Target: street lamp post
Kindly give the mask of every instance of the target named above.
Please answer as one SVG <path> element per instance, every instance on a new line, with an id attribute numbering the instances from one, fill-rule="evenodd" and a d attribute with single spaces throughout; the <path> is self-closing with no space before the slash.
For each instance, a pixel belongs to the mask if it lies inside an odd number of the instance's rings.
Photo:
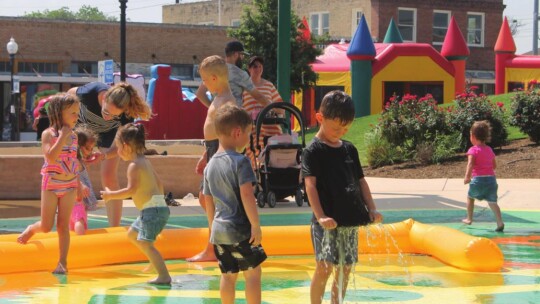
<path id="1" fill-rule="evenodd" d="M 120 68 L 120 79 L 122 82 L 126 81 L 126 12 L 127 4 L 128 0 L 119 0 L 120 4 L 121 13 L 120 20 L 120 57 L 121 61 Z"/>
<path id="2" fill-rule="evenodd" d="M 19 119 L 20 115 L 20 111 L 17 99 L 15 97 L 14 77 L 14 64 L 15 56 L 18 50 L 18 45 L 12 36 L 10 40 L 7 44 L 6 48 L 10 58 L 11 80 L 11 88 L 10 103 L 12 110 L 10 111 L 14 112 L 14 126 L 12 126 L 12 134 L 11 139 L 15 141 L 20 141 Z"/>

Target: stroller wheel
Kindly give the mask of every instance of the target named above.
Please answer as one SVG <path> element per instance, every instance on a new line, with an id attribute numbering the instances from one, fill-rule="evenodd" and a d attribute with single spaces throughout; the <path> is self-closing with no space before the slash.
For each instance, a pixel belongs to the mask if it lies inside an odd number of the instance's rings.
<path id="1" fill-rule="evenodd" d="M 295 195 L 295 200 L 296 204 L 300 207 L 302 207 L 303 203 L 303 194 L 301 189 L 297 189 Z"/>
<path id="2" fill-rule="evenodd" d="M 271 191 L 269 191 L 267 195 L 267 201 L 268 205 L 270 208 L 274 208 L 276 205 L 277 201 L 275 193 Z"/>
<path id="3" fill-rule="evenodd" d="M 257 205 L 261 208 L 264 208 L 265 202 L 265 196 L 264 192 L 259 192 L 256 197 L 257 201 Z"/>

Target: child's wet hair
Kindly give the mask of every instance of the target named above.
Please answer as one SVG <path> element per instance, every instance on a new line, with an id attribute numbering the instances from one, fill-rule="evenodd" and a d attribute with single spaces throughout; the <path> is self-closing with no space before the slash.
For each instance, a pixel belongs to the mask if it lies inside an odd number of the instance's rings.
<path id="1" fill-rule="evenodd" d="M 240 107 L 231 103 L 227 103 L 217 109 L 214 120 L 216 132 L 219 135 L 229 135 L 231 131 L 235 128 L 239 127 L 244 130 L 253 123 L 251 118 L 247 111 Z"/>
<path id="2" fill-rule="evenodd" d="M 207 73 L 212 74 L 216 74 L 218 77 L 223 78 L 226 80 L 228 79 L 228 68 L 225 60 L 220 56 L 216 55 L 211 55 L 213 56 L 206 57 L 201 63 L 199 67 L 199 71 L 204 71 Z"/>
<path id="3" fill-rule="evenodd" d="M 345 93 L 339 90 L 335 90 L 329 92 L 324 96 L 320 106 L 319 111 L 325 119 L 334 120 L 338 120 L 344 125 L 348 124 L 354 120 L 355 115 L 355 111 L 353 102 L 351 97 Z"/>
<path id="4" fill-rule="evenodd" d="M 92 142 L 97 143 L 98 139 L 98 137 L 96 133 L 85 124 L 80 124 L 75 127 L 74 132 L 77 136 L 79 146 L 84 146 L 90 142 Z"/>
<path id="5" fill-rule="evenodd" d="M 145 130 L 143 124 L 137 123 L 129 123 L 119 128 L 116 135 L 116 139 L 120 141 L 120 143 L 129 145 L 136 154 L 141 155 L 146 151 L 145 142 Z"/>
<path id="6" fill-rule="evenodd" d="M 484 120 L 482 121 L 475 121 L 471 127 L 470 131 L 473 136 L 479 141 L 483 143 L 489 143 L 491 139 L 491 125 L 488 120 Z"/>
<path id="7" fill-rule="evenodd" d="M 51 127 L 58 131 L 63 127 L 62 112 L 66 109 L 79 102 L 78 97 L 74 95 L 66 93 L 58 93 L 53 96 L 48 103 L 48 107 L 47 111 L 49 118 Z"/>

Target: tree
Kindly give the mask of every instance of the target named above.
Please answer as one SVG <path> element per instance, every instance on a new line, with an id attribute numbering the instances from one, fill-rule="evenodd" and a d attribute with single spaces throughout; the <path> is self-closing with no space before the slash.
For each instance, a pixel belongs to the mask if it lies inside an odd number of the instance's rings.
<path id="1" fill-rule="evenodd" d="M 117 21 L 117 18 L 113 16 L 108 16 L 104 13 L 100 11 L 97 7 L 87 6 L 89 5 L 83 5 L 78 12 L 74 12 L 70 11 L 68 7 L 62 7 L 57 10 L 50 10 L 46 9 L 43 11 L 38 11 L 27 13 L 23 16 L 29 18 L 42 19 L 72 20 L 97 21 Z"/>
<path id="2" fill-rule="evenodd" d="M 76 20 L 95 21 L 118 21 L 116 17 L 112 16 L 107 16 L 96 7 L 89 6 L 85 5 L 83 5 L 79 10 L 76 15 L 77 16 Z"/>
<path id="3" fill-rule="evenodd" d="M 510 24 L 509 24 L 511 32 L 512 35 L 515 36 L 518 34 L 519 30 L 519 28 L 524 26 L 525 24 L 521 21 L 517 19 L 511 18 L 513 17 L 508 17 L 509 20 L 511 20 Z"/>
<path id="4" fill-rule="evenodd" d="M 277 81 L 277 63 L 278 19 L 278 0 L 253 0 L 253 7 L 244 7 L 244 11 L 241 18 L 241 25 L 237 28 L 232 28 L 228 30 L 228 35 L 237 39 L 243 43 L 247 51 L 253 55 L 257 55 L 264 58 L 264 78 L 274 83 Z M 317 75 L 311 68 L 310 63 L 313 63 L 318 55 L 322 54 L 321 50 L 316 48 L 314 44 L 319 44 L 324 42 L 324 38 L 312 37 L 311 41 L 303 39 L 299 27 L 302 23 L 299 17 L 291 12 L 291 78 L 290 82 L 291 90 L 299 91 L 315 85 L 317 79 Z"/>

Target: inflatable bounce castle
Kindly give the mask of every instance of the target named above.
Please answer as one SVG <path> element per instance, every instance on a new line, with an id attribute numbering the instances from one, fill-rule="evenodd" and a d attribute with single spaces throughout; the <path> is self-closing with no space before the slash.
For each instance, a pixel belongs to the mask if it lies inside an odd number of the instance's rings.
<path id="1" fill-rule="evenodd" d="M 350 43 L 341 43 L 328 45 L 324 50 L 324 54 L 318 57 L 312 68 L 319 76 L 315 88 L 300 95 L 295 95 L 295 105 L 303 107 L 303 113 L 307 118 L 309 125 L 313 125 L 315 111 L 325 93 L 331 90 L 340 89 L 351 95 L 355 103 L 357 117 L 375 114 L 381 112 L 386 101 L 395 94 L 400 95 L 407 93 L 422 96 L 428 93 L 432 94 L 440 103 L 449 103 L 454 99 L 456 92 L 463 92 L 465 88 L 465 62 L 469 55 L 467 44 L 453 16 L 452 18 L 440 53 L 429 44 L 423 43 L 403 43 L 400 33 L 392 19 L 390 23 L 383 43 L 373 43 L 365 18 L 363 17 Z"/>
<path id="2" fill-rule="evenodd" d="M 496 74 L 495 93 L 500 94 L 511 92 L 518 89 L 528 89 L 529 86 L 535 84 L 537 80 L 540 80 L 540 56 L 522 55 L 515 55 L 516 48 L 506 16 L 501 27 L 499 33 L 494 49 L 496 55 L 495 70 Z"/>

